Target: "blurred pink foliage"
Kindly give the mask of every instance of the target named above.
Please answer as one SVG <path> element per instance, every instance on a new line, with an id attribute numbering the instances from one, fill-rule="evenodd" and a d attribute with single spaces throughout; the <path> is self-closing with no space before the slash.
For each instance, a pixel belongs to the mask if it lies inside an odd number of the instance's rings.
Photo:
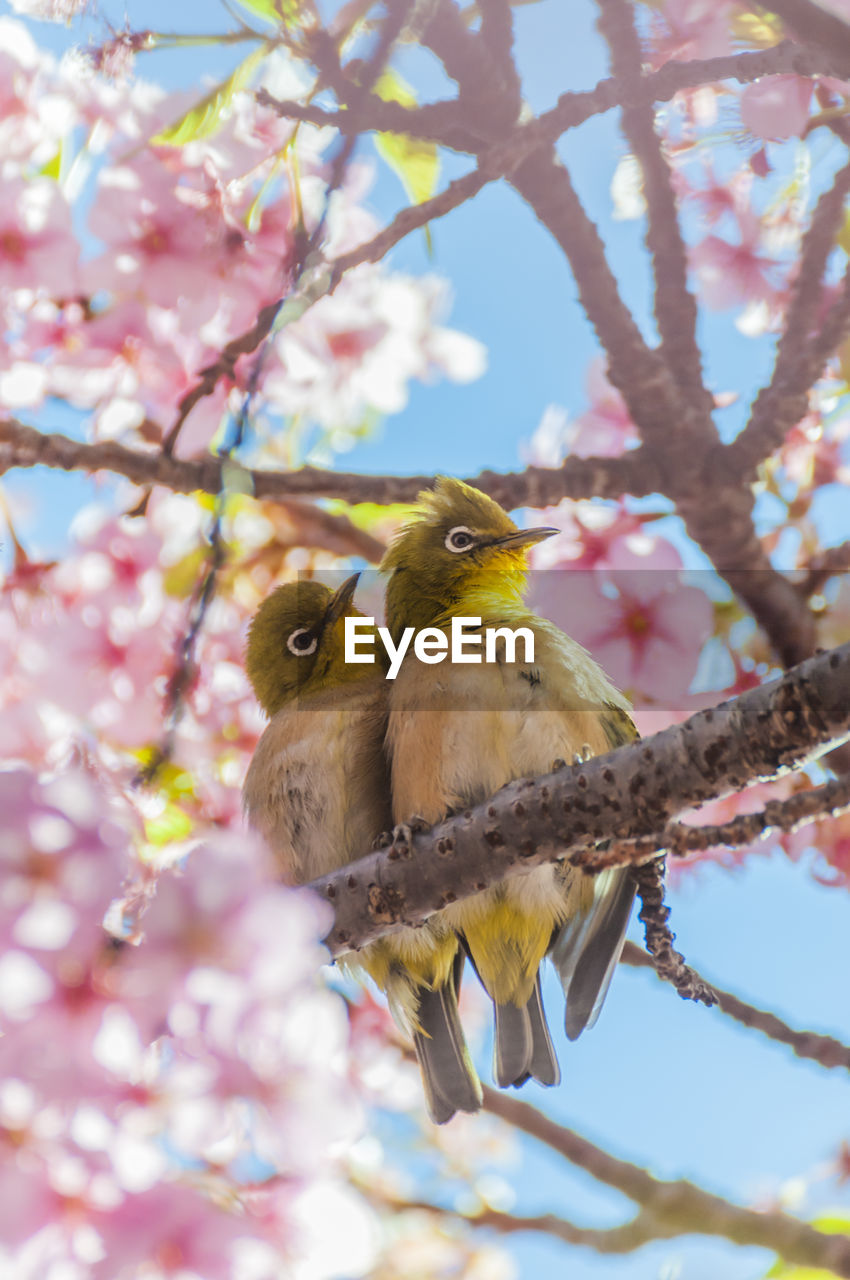
<path id="1" fill-rule="evenodd" d="M 183 396 L 226 343 L 251 328 L 260 309 L 285 293 L 291 282 L 296 209 L 279 164 L 293 127 L 245 93 L 235 97 L 229 117 L 215 136 L 178 147 L 148 141 L 182 114 L 192 101 L 139 82 L 106 83 L 74 58 L 57 63 L 37 49 L 23 26 L 1 19 L 0 95 L 5 101 L 6 124 L 0 132 L 5 194 L 0 219 L 0 306 L 17 364 L 36 363 L 44 373 L 28 403 L 53 394 L 90 413 L 96 435 L 151 442 L 165 435 Z M 395 412 L 406 404 L 408 382 L 442 374 L 461 381 L 479 376 L 485 359 L 480 343 L 437 323 L 448 302 L 441 282 L 390 274 L 381 264 L 360 266 L 302 319 L 287 326 L 270 348 L 258 394 L 258 409 L 300 416 L 340 438 L 372 412 Z M 325 244 L 332 254 L 345 252 L 373 235 L 378 225 L 360 204 L 370 180 L 363 166 L 352 166 L 329 211 Z M 301 125 L 298 137 L 299 206 L 309 231 L 321 218 L 329 131 Z M 244 361 L 195 412 L 180 441 L 180 451 L 193 455 L 210 445 L 232 389 L 242 385 Z M 33 165 L 67 163 L 74 146 L 80 174 L 90 171 L 86 193 L 93 197 L 85 224 L 74 212 L 81 176 L 62 183 L 32 174 Z M 21 406 L 20 378 L 6 380 L 8 408 Z M 278 62 L 275 74 L 293 88 L 291 68 Z M 85 135 L 82 147 L 67 134 L 76 125 Z"/>
<path id="2" fill-rule="evenodd" d="M 363 1121 L 347 1067 L 348 1026 L 343 1000 L 322 985 L 317 975 L 326 910 L 307 895 L 281 887 L 259 843 L 245 831 L 213 834 L 180 857 L 140 862 L 142 823 L 131 801 L 79 764 L 43 782 L 27 767 L 0 773 L 5 830 L 0 871 L 0 921 L 5 943 L 0 969 L 0 1143 L 4 1148 L 4 1176 L 15 1189 L 3 1198 L 3 1261 L 22 1277 L 42 1275 L 47 1259 L 92 1265 L 91 1275 L 130 1276 L 148 1258 L 165 1274 L 233 1275 L 238 1248 L 251 1244 L 270 1278 L 297 1247 L 281 1197 L 294 1206 L 315 1178 L 333 1178 L 333 1153 L 359 1133 Z M 236 1176 L 249 1155 L 267 1185 L 242 1198 Z M 370 1232 L 368 1209 L 361 1205 L 364 1239 Z"/>

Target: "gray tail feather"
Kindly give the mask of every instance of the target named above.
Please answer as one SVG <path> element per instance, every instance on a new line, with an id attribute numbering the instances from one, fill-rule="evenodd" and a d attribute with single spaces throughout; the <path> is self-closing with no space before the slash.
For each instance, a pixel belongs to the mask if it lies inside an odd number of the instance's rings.
<path id="1" fill-rule="evenodd" d="M 540 977 L 538 972 L 532 994 L 526 1006 L 519 1007 L 510 1003 L 495 1006 L 494 1075 L 499 1087 L 519 1086 L 532 1077 L 547 1086 L 559 1083 L 560 1074 L 542 1004 Z"/>
<path id="2" fill-rule="evenodd" d="M 635 894 L 635 882 L 627 869 L 617 868 L 598 876 L 599 890 L 593 907 L 576 931 L 575 922 L 569 922 L 556 934 L 550 949 L 550 955 L 560 976 L 566 997 L 565 1028 L 567 1037 L 574 1041 L 587 1028 L 593 1026 L 599 1014 L 621 953 Z"/>
<path id="3" fill-rule="evenodd" d="M 482 1091 L 466 1045 L 458 1014 L 456 991 L 458 974 L 454 982 L 432 991 L 422 987 L 419 991 L 418 1021 L 421 1030 L 414 1033 L 413 1042 L 422 1075 L 429 1115 L 435 1124 L 445 1123 L 458 1111 L 475 1112 L 482 1106 Z"/>
<path id="4" fill-rule="evenodd" d="M 527 1007 L 507 1004 L 494 1004 L 495 1018 L 494 1062 L 493 1071 L 498 1086 L 502 1088 L 523 1083 L 528 1078 L 533 1046 L 530 1020 Z"/>
<path id="5" fill-rule="evenodd" d="M 534 990 L 527 1006 L 532 1035 L 532 1054 L 530 1066 L 530 1075 L 544 1085 L 551 1086 L 560 1084 L 560 1071 L 546 1020 L 542 999 L 540 972 L 538 972 Z"/>

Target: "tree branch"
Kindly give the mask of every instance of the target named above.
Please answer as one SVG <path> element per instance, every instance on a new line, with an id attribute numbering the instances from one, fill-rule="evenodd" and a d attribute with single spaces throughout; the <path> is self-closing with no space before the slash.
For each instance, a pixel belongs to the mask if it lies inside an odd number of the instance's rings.
<path id="1" fill-rule="evenodd" d="M 822 1268 L 842 1277 L 850 1277 L 850 1236 L 826 1233 L 781 1212 L 754 1211 L 707 1192 L 687 1180 L 667 1181 L 655 1178 L 643 1168 L 613 1156 L 571 1130 L 557 1124 L 525 1102 L 484 1085 L 484 1109 L 540 1141 L 605 1184 L 615 1188 L 639 1205 L 664 1235 L 695 1234 L 720 1236 L 737 1244 L 763 1247 L 800 1266 Z"/>
<path id="2" fill-rule="evenodd" d="M 830 577 L 850 570 L 850 540 L 835 546 L 823 549 L 813 556 L 808 565 L 805 579 L 796 585 L 802 599 L 808 599 L 821 590 Z"/>
<path id="3" fill-rule="evenodd" d="M 602 1254 L 622 1254 L 631 1252 L 655 1239 L 668 1238 L 677 1233 L 657 1224 L 649 1213 L 641 1212 L 630 1221 L 618 1227 L 604 1229 L 582 1227 L 556 1214 L 520 1215 L 503 1212 L 487 1206 L 471 1212 L 463 1212 L 424 1200 L 407 1199 L 363 1183 L 358 1179 L 355 1185 L 374 1204 L 393 1213 L 426 1213 L 433 1216 L 460 1222 L 473 1229 L 489 1229 L 504 1235 L 528 1232 L 547 1234 L 568 1244 L 591 1248 Z"/>
<path id="4" fill-rule="evenodd" d="M 512 781 L 487 803 L 441 822 L 426 833 L 398 834 L 391 846 L 310 884 L 312 889 L 334 905 L 336 919 L 326 941 L 333 955 L 362 946 L 404 924 L 416 925 L 438 908 L 543 863 L 583 853 L 597 841 L 655 834 L 676 813 L 759 780 L 777 777 L 850 735 L 850 707 L 846 693 L 850 679 L 850 643 L 815 656 L 773 681 L 641 741 L 543 777 Z"/>
<path id="5" fill-rule="evenodd" d="M 0 474 L 13 468 L 42 465 L 63 470 L 110 471 L 141 485 L 159 485 L 181 493 L 200 491 L 215 494 L 221 490 L 222 461 L 210 455 L 200 459 L 185 459 L 130 448 L 114 441 L 83 443 L 57 433 L 47 434 L 12 419 L 0 420 Z M 645 451 L 638 449 L 616 458 L 568 458 L 561 468 L 530 467 L 518 473 L 483 472 L 469 480 L 509 509 L 525 506 L 541 508 L 556 505 L 564 498 L 616 498 L 626 493 L 644 497 L 659 489 L 653 463 Z M 400 476 L 334 472 L 310 466 L 291 471 L 245 469 L 245 478 L 255 498 L 286 502 L 297 497 L 321 497 L 341 499 L 350 502 L 396 503 L 413 502 L 420 491 L 433 485 L 433 475 Z"/>
<path id="6" fill-rule="evenodd" d="M 487 152 L 483 153 L 478 166 L 470 172 L 450 182 L 444 190 L 427 200 L 401 209 L 392 222 L 369 241 L 338 257 L 329 261 L 331 276 L 329 293 L 335 289 L 345 273 L 363 262 L 378 262 L 404 237 L 435 219 L 444 216 L 470 199 L 486 184 L 503 176 L 503 170 L 518 160 L 519 152 L 509 153 L 503 148 L 492 148 Z"/>
<path id="7" fill-rule="evenodd" d="M 677 505 L 689 535 L 702 549 L 763 630 L 783 665 L 789 667 L 811 655 L 816 647 L 816 627 L 814 615 L 801 598 L 792 581 L 773 567 L 757 534 L 753 519 L 754 495 L 749 485 L 739 486 L 729 467 L 729 456 L 734 446 L 717 445 L 709 454 L 693 491 L 679 498 Z"/>
<path id="8" fill-rule="evenodd" d="M 492 147 L 481 156 L 478 166 L 469 173 L 454 180 L 442 191 L 425 201 L 402 209 L 391 222 L 371 239 L 334 259 L 316 263 L 301 287 L 295 290 L 288 301 L 298 319 L 315 303 L 335 290 L 346 272 L 363 263 L 381 261 L 393 246 L 413 231 L 448 213 L 474 196 L 484 185 L 502 176 L 520 161 L 521 149 L 514 147 Z M 257 350 L 269 335 L 285 302 L 281 299 L 262 308 L 251 328 L 229 342 L 214 361 L 199 372 L 197 382 L 179 402 L 176 418 L 164 438 L 162 448 L 164 455 L 171 456 L 186 419 L 199 401 L 213 394 L 219 382 L 225 377 L 235 381 L 237 360 Z"/>
<path id="9" fill-rule="evenodd" d="M 746 1027 L 759 1031 L 770 1038 L 790 1047 L 797 1057 L 815 1062 L 828 1069 L 839 1068 L 850 1071 L 850 1047 L 831 1036 L 811 1031 L 795 1030 L 771 1012 L 757 1008 L 729 992 L 719 988 L 701 979 L 716 998 L 716 1005 L 723 1012 Z M 654 960 L 635 944 L 627 940 L 620 961 L 629 966 L 641 968 L 655 968 Z"/>
<path id="10" fill-rule="evenodd" d="M 698 465 L 703 446 L 695 446 L 694 415 L 682 397 L 660 353 L 647 345 L 622 298 L 597 229 L 580 202 L 567 171 L 552 151 L 537 149 L 514 171 L 510 181 L 564 252 L 577 284 L 580 301 L 607 355 L 609 380 L 619 391 L 644 441 L 655 453 L 661 475 L 661 491 L 674 498 Z"/>
<path id="11" fill-rule="evenodd" d="M 652 859 L 662 851 L 681 857 L 715 847 L 739 847 L 753 843 L 773 831 L 791 832 L 800 826 L 822 817 L 836 816 L 850 808 L 850 774 L 795 794 L 785 799 L 770 800 L 763 811 L 739 814 L 723 824 L 698 826 L 680 822 L 669 822 L 661 831 L 650 836 L 610 842 L 603 851 L 589 850 L 585 856 L 576 856 L 572 862 L 594 871 L 616 865 L 640 863 L 640 859 Z"/>
<path id="12" fill-rule="evenodd" d="M 511 0 L 479 0 L 479 8 L 481 16 L 480 37 L 498 67 L 502 80 L 502 91 L 512 96 L 515 119 L 519 114 L 522 102 L 521 85 L 513 54 L 513 10 Z"/>
<path id="13" fill-rule="evenodd" d="M 634 20 L 634 7 L 625 0 L 600 0 L 598 26 L 610 48 L 613 75 L 621 86 L 623 130 L 643 174 L 647 214 L 646 244 L 652 260 L 655 291 L 655 315 L 661 339 L 660 354 L 692 404 L 700 406 L 706 419 L 706 433 L 713 432 L 710 420 L 714 400 L 704 386 L 701 357 L 696 338 L 697 306 L 687 284 L 688 266 L 669 169 L 656 128 L 651 85 L 642 75 L 642 55 Z"/>
<path id="14" fill-rule="evenodd" d="M 511 182 L 563 250 L 578 285 L 579 298 L 608 356 L 608 371 L 657 465 L 657 488 L 676 503 L 690 536 L 699 544 L 765 630 L 786 667 L 808 656 L 815 647 L 815 622 L 792 585 L 773 569 L 757 537 L 752 515 L 753 495 L 731 463 L 731 450 L 720 444 L 704 405 L 692 395 L 684 395 L 660 353 L 649 348 L 622 299 L 597 229 L 581 205 L 568 173 L 550 146 L 537 146 L 513 172 Z M 482 129 L 493 120 L 492 79 L 473 35 L 458 22 L 455 8 L 445 0 L 438 7 L 439 20 L 427 29 L 426 40 L 468 97 L 476 127 Z M 837 303 L 823 328 L 840 330 L 841 309 Z"/>
<path id="15" fill-rule="evenodd" d="M 823 294 L 824 271 L 844 215 L 845 198 L 850 190 L 850 166 L 849 162 L 836 175 L 832 187 L 821 196 L 804 239 L 797 273 L 791 295 L 783 332 L 778 343 L 774 367 L 770 382 L 761 389 L 754 402 L 747 425 L 730 447 L 727 461 L 737 475 L 743 467 L 747 476 L 753 476 L 759 463 L 780 446 L 787 433 L 807 413 L 809 389 L 820 375 L 826 360 L 845 334 L 850 314 L 850 274 L 844 278 L 844 309 L 835 313 L 830 325 L 828 317 L 819 336 L 811 333 Z"/>
<path id="16" fill-rule="evenodd" d="M 824 52 L 839 61 L 845 73 L 850 69 L 850 28 L 842 19 L 809 0 L 766 0 L 761 6 L 779 16 L 797 40 L 803 44 Z"/>
<path id="17" fill-rule="evenodd" d="M 641 901 L 639 920 L 644 924 L 646 947 L 659 977 L 673 985 L 681 998 L 699 1002 L 709 1007 L 716 1003 L 716 997 L 709 987 L 685 962 L 683 955 L 674 948 L 675 935 L 669 927 L 669 910 L 664 901 L 664 859 L 657 859 L 633 869 L 632 873 L 637 883 L 637 891 Z"/>
<path id="18" fill-rule="evenodd" d="M 263 88 L 257 92 L 257 101 L 283 118 L 337 128 L 341 133 L 395 132 L 468 154 L 479 154 L 484 144 L 481 134 L 468 128 L 457 99 L 441 100 L 411 108 L 382 100 L 373 94 L 354 111 L 349 108 L 331 110 L 292 100 L 277 100 Z M 671 60 L 642 80 L 648 96 L 655 102 L 669 101 L 680 91 L 726 80 L 746 84 L 770 75 L 797 74 L 803 76 L 839 74 L 841 67 L 828 52 L 808 50 L 789 39 L 768 49 L 687 61 Z M 592 90 L 566 91 L 552 108 L 516 129 L 526 150 L 541 143 L 553 143 L 559 136 L 593 118 L 622 104 L 621 84 L 613 77 L 601 80 Z"/>

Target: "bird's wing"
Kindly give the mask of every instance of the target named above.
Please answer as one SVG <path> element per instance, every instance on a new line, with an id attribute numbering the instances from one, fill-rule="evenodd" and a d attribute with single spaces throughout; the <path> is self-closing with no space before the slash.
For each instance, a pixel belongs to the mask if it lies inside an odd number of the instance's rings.
<path id="1" fill-rule="evenodd" d="M 561 980 L 566 999 L 565 1028 L 568 1038 L 574 1041 L 586 1028 L 594 1025 L 603 1004 L 621 953 L 635 895 L 635 882 L 628 867 L 608 868 L 594 877 L 586 877 L 579 870 L 564 868 L 570 880 L 580 875 L 583 879 L 571 888 L 578 898 L 579 909 L 554 933 L 549 953 Z M 629 716 L 620 706 L 607 705 L 601 719 L 611 749 L 629 742 L 640 736 Z"/>

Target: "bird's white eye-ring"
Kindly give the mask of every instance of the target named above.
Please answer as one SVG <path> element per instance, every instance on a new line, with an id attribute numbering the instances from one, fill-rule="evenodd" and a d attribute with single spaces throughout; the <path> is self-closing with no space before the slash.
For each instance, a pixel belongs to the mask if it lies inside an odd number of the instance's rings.
<path id="1" fill-rule="evenodd" d="M 455 553 L 461 553 L 472 549 L 475 544 L 475 536 L 466 526 L 458 526 L 451 529 L 447 534 L 445 540 L 445 545 L 448 550 Z"/>
<path id="2" fill-rule="evenodd" d="M 287 648 L 294 656 L 307 656 L 315 652 L 317 645 L 317 637 L 305 628 L 299 628 L 292 632 L 287 639 Z"/>

